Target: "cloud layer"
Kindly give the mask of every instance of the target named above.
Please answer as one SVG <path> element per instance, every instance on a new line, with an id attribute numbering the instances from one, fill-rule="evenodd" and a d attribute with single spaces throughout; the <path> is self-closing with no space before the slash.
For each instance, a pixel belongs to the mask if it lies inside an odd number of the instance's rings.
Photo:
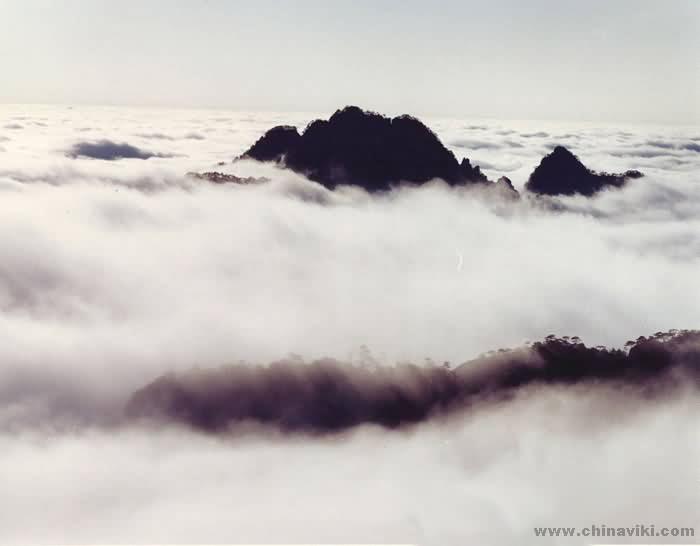
<path id="1" fill-rule="evenodd" d="M 86 141 L 79 142 L 73 145 L 67 153 L 68 156 L 74 158 L 90 158 L 111 161 L 121 159 L 148 159 L 152 157 L 167 157 L 167 155 L 159 154 L 138 148 L 125 142 L 119 143 L 106 139 L 102 139 L 94 142 Z M 144 138 L 154 138 L 153 134 L 149 135 L 140 135 Z M 162 134 L 154 137 L 157 138 L 163 138 Z"/>
<path id="2" fill-rule="evenodd" d="M 615 173 L 638 167 L 646 177 L 591 199 L 571 196 L 549 204 L 524 199 L 517 202 L 436 182 L 375 197 L 348 187 L 331 192 L 292 173 L 252 162 L 229 163 L 273 124 L 300 125 L 329 113 L 290 114 L 7 106 L 0 110 L 0 128 L 21 117 L 22 130 L 4 130 L 0 166 L 0 461 L 0 542 L 369 542 L 533 544 L 532 525 L 624 524 L 691 525 L 697 498 L 698 400 L 693 389 L 678 388 L 671 396 L 648 398 L 607 385 L 531 386 L 517 391 L 509 403 L 495 403 L 389 433 L 365 424 L 337 437 L 293 437 L 251 429 L 223 439 L 172 426 L 160 430 L 120 421 L 128 396 L 161 375 L 249 362 L 332 358 L 355 365 L 370 353 L 378 367 L 408 361 L 427 367 L 456 366 L 483 352 L 555 335 L 581 336 L 588 344 L 618 347 L 644 333 L 700 327 L 700 292 L 696 289 L 700 258 L 700 154 L 684 146 L 700 136 L 698 128 L 648 127 L 453 120 L 425 120 L 445 143 L 484 141 L 491 145 L 454 150 L 473 159 L 493 180 L 506 173 L 519 189 L 544 154 L 561 142 L 594 168 Z M 98 161 L 64 156 L 72 144 L 85 140 L 122 142 L 169 156 L 142 160 Z M 259 185 L 211 184 L 184 174 L 211 170 L 271 179 Z M 648 145 L 667 141 L 671 148 Z"/>

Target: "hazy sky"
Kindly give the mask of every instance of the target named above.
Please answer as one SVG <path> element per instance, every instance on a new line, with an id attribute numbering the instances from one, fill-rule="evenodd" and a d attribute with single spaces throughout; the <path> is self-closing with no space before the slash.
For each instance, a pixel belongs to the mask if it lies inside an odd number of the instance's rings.
<path id="1" fill-rule="evenodd" d="M 123 104 L 270 110 L 327 111 L 350 102 L 386 112 L 478 117 L 700 123 L 700 1 L 621 1 L 609 2 L 491 0 L 486 3 L 450 0 L 444 2 L 376 0 L 210 1 L 0 0 L 0 102 Z"/>

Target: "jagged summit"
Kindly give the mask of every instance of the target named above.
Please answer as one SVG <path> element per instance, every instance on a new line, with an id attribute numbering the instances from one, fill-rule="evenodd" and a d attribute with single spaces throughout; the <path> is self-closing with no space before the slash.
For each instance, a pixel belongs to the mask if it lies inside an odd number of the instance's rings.
<path id="1" fill-rule="evenodd" d="M 550 195 L 567 195 L 580 194 L 586 196 L 591 196 L 607 187 L 622 187 L 628 179 L 644 176 L 638 171 L 628 171 L 622 174 L 596 173 L 585 166 L 573 153 L 563 146 L 556 146 L 551 153 L 544 157 L 530 176 L 525 188 L 534 193 Z"/>
<path id="2" fill-rule="evenodd" d="M 513 185 L 512 181 L 506 176 L 501 176 L 496 182 L 496 184 L 500 186 L 510 190 L 517 193 L 514 186 Z"/>
<path id="3" fill-rule="evenodd" d="M 327 120 L 316 120 L 310 123 L 301 135 L 295 127 L 281 126 L 272 128 L 240 157 L 262 161 L 275 161 L 331 189 L 341 184 L 359 185 L 369 191 L 382 191 L 402 182 L 421 184 L 437 177 L 452 185 L 489 181 L 466 157 L 460 163 L 429 128 L 416 118 L 406 115 L 390 118 L 351 105 L 337 111 Z"/>
<path id="4" fill-rule="evenodd" d="M 301 137 L 296 127 L 288 126 L 276 126 L 268 131 L 263 138 L 259 139 L 245 154 L 260 161 L 273 161 L 286 154 L 288 150 L 296 146 Z"/>

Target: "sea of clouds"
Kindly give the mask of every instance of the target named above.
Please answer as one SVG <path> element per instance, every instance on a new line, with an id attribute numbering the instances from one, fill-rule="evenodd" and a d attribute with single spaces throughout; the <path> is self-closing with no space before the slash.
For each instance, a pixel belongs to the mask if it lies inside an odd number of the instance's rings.
<path id="1" fill-rule="evenodd" d="M 247 361 L 263 363 L 296 354 L 307 360 L 328 356 L 351 362 L 367 357 L 385 366 L 401 361 L 459 364 L 483 352 L 555 335 L 579 335 L 587 344 L 616 346 L 662 329 L 700 328 L 700 127 L 680 127 L 424 119 L 458 157 L 467 156 L 493 180 L 505 174 L 519 190 L 541 158 L 558 143 L 570 148 L 590 168 L 612 172 L 639 169 L 647 176 L 593 198 L 567 197 L 554 207 L 528 199 L 512 202 L 476 189 L 450 188 L 439 182 L 373 197 L 353 187 L 330 192 L 296 174 L 251 162 L 230 163 L 272 125 L 303 125 L 322 114 L 309 114 L 8 105 L 0 108 L 0 543 L 289 542 L 392 542 L 430 544 L 580 544 L 575 540 L 534 538 L 532 526 L 644 524 L 698 526 L 700 459 L 700 406 L 696 389 L 662 400 L 646 401 L 609 388 L 528 389 L 512 401 L 396 432 L 366 426 L 334 438 L 289 437 L 269 432 L 219 438 L 170 426 L 157 431 L 118 424 L 128 395 L 164 372 Z M 185 176 L 187 172 L 211 170 L 271 179 L 264 185 L 217 185 Z"/>

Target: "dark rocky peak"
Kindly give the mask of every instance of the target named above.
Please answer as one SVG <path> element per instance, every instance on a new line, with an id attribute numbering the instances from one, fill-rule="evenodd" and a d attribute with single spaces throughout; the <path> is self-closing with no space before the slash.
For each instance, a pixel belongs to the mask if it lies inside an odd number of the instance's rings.
<path id="1" fill-rule="evenodd" d="M 472 166 L 472 165 L 469 159 L 465 157 L 462 160 L 459 165 L 459 169 L 460 175 L 463 179 L 470 181 L 479 182 L 490 182 L 487 178 L 482 172 L 478 165 Z"/>
<path id="2" fill-rule="evenodd" d="M 519 198 L 520 194 L 514 187 L 511 181 L 508 177 L 503 176 L 499 178 L 496 182 L 490 185 L 491 190 L 497 195 L 504 199 L 509 200 L 515 200 Z"/>
<path id="3" fill-rule="evenodd" d="M 327 120 L 316 120 L 310 123 L 301 135 L 293 127 L 274 127 L 240 157 L 262 161 L 275 161 L 331 189 L 341 184 L 358 185 L 369 191 L 382 191 L 404 182 L 418 184 L 438 178 L 453 186 L 488 181 L 478 167 L 473 167 L 467 158 L 459 162 L 430 129 L 417 119 L 407 115 L 391 118 L 353 106 L 349 106 L 337 111 Z"/>
<path id="4" fill-rule="evenodd" d="M 511 190 L 517 193 L 517 191 L 514 187 L 511 180 L 507 177 L 505 176 L 501 176 L 496 182 L 497 185 Z"/>
<path id="5" fill-rule="evenodd" d="M 385 125 L 391 122 L 389 119 L 376 112 L 364 110 L 356 106 L 350 105 L 334 112 L 329 119 L 328 123 L 338 126 L 346 125 L 350 126 L 365 125 Z"/>
<path id="6" fill-rule="evenodd" d="M 269 130 L 244 154 L 259 161 L 275 161 L 282 157 L 290 149 L 296 146 L 300 138 L 301 138 L 296 128 L 291 126 L 276 126 Z"/>
<path id="7" fill-rule="evenodd" d="M 598 173 L 589 169 L 571 152 L 563 146 L 556 146 L 552 152 L 543 158 L 530 176 L 525 186 L 527 190 L 537 194 L 552 195 L 569 195 L 580 194 L 586 196 L 591 196 L 608 187 L 622 187 L 628 179 L 644 176 L 639 171 L 628 171 L 622 174 Z"/>

